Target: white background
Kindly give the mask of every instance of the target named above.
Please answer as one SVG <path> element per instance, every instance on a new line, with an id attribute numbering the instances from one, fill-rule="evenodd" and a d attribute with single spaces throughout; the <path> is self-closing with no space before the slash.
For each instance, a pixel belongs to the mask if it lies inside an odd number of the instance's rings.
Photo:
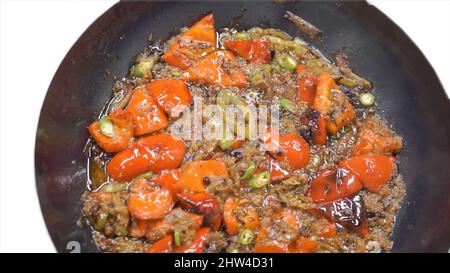
<path id="1" fill-rule="evenodd" d="M 54 252 L 55 250 L 44 224 L 36 193 L 34 173 L 34 141 L 40 109 L 47 89 L 54 74 L 65 55 L 77 39 L 92 22 L 115 2 L 110 0 L 85 1 L 48 1 L 0 0 L 0 252 Z M 447 91 L 450 92 L 450 1 L 388 1 L 372 0 L 371 2 L 397 23 L 412 38 L 425 54 L 437 72 Z"/>

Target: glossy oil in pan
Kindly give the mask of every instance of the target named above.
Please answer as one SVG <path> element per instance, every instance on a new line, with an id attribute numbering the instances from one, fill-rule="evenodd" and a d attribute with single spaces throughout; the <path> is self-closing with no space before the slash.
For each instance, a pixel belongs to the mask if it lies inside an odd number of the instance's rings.
<path id="1" fill-rule="evenodd" d="M 329 57 L 333 51 L 341 51 L 348 55 L 354 70 L 374 83 L 378 106 L 382 114 L 405 140 L 406 148 L 399 156 L 400 168 L 405 180 L 407 192 L 406 199 L 398 216 L 393 238 L 393 252 L 447 252 L 450 246 L 450 227 L 449 223 L 450 207 L 450 156 L 449 131 L 450 103 L 436 74 L 421 52 L 402 30 L 374 7 L 364 2 L 287 2 L 281 5 L 270 2 L 211 2 L 119 2 L 107 11 L 92 24 L 78 40 L 63 60 L 51 83 L 41 111 L 37 134 L 35 152 L 36 182 L 41 206 L 47 227 L 56 248 L 60 252 L 71 251 L 71 240 L 80 243 L 82 252 L 96 252 L 88 227 L 80 228 L 77 223 L 81 216 L 81 195 L 86 187 L 86 159 L 81 152 L 88 137 L 86 128 L 98 115 L 111 94 L 114 81 L 105 71 L 120 77 L 125 77 L 136 56 L 146 47 L 150 33 L 155 38 L 168 39 L 179 27 L 190 25 L 209 11 L 215 13 L 216 28 L 231 26 L 244 29 L 254 26 L 278 28 L 294 36 L 299 36 L 295 26 L 282 17 L 286 9 L 300 15 L 323 31 L 323 41 L 312 41 L 313 45 Z"/>

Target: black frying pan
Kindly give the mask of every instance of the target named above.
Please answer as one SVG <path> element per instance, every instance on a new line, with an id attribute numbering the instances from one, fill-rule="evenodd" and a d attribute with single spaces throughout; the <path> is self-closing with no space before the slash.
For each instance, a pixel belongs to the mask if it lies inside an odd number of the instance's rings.
<path id="1" fill-rule="evenodd" d="M 106 74 L 106 70 L 120 77 L 125 76 L 136 55 L 146 46 L 148 35 L 152 32 L 154 38 L 168 39 L 177 28 L 191 24 L 208 12 L 215 12 L 216 27 L 232 26 L 244 29 L 254 26 L 279 28 L 295 36 L 299 34 L 294 26 L 283 17 L 284 10 L 291 10 L 313 23 L 323 31 L 324 42 L 312 42 L 315 46 L 329 56 L 334 51 L 342 51 L 348 55 L 355 71 L 374 82 L 378 105 L 384 116 L 406 140 L 406 149 L 400 154 L 400 168 L 407 185 L 407 198 L 398 216 L 393 239 L 395 252 L 447 252 L 450 246 L 450 227 L 449 223 L 450 163 L 449 131 L 450 103 L 434 71 L 422 53 L 400 28 L 374 7 L 364 2 L 289 2 L 281 5 L 270 2 L 209 2 L 123 2 L 117 3 L 92 24 L 74 45 L 62 62 L 49 88 L 41 113 L 36 141 L 35 161 L 36 169 L 36 182 L 43 214 L 51 237 L 58 251 L 65 252 L 71 249 L 69 241 L 80 242 L 82 252 L 97 251 L 91 240 L 90 230 L 76 226 L 80 215 L 80 197 L 86 186 L 86 160 L 81 152 L 88 137 L 86 128 L 97 116 L 110 96 L 114 80 Z"/>

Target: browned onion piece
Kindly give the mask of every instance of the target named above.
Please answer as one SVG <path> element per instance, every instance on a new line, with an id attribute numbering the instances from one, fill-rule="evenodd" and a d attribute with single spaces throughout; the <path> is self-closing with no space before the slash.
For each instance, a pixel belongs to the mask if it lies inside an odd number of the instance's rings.
<path id="1" fill-rule="evenodd" d="M 118 109 L 124 109 L 128 104 L 130 100 L 134 90 L 131 84 L 128 80 L 126 80 L 121 82 L 117 82 L 114 88 L 115 90 L 113 97 L 109 103 L 108 105 L 107 112 L 108 115 L 112 112 Z"/>

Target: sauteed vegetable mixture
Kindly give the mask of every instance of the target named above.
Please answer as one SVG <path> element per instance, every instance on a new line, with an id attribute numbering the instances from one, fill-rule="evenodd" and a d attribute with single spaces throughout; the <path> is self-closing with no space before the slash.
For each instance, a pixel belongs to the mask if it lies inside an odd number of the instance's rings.
<path id="1" fill-rule="evenodd" d="M 395 156 L 403 148 L 402 140 L 375 111 L 376 98 L 370 82 L 352 72 L 346 56 L 338 53 L 333 63 L 300 38 L 293 38 L 280 30 L 255 27 L 245 31 L 230 29 L 216 30 L 212 13 L 165 42 L 153 41 L 137 59 L 126 78 L 116 82 L 112 98 L 99 119 L 87 127 L 92 138 L 87 144 L 89 174 L 88 189 L 82 197 L 84 217 L 92 228 L 94 240 L 100 250 L 107 252 L 272 252 L 295 253 L 328 252 L 388 252 L 392 246 L 390 238 L 405 193 L 403 180 L 398 171 Z M 185 140 L 176 138 L 170 133 L 169 126 L 183 115 L 183 111 L 192 107 L 194 97 L 202 97 L 205 103 L 221 105 L 280 105 L 280 131 L 276 132 L 270 129 L 258 140 L 237 140 L 226 135 L 220 140 Z M 287 18 L 296 22 L 297 16 L 288 12 Z M 261 150 L 261 145 L 272 146 L 270 151 Z M 300 26 L 308 28 L 308 23 L 297 21 Z"/>

